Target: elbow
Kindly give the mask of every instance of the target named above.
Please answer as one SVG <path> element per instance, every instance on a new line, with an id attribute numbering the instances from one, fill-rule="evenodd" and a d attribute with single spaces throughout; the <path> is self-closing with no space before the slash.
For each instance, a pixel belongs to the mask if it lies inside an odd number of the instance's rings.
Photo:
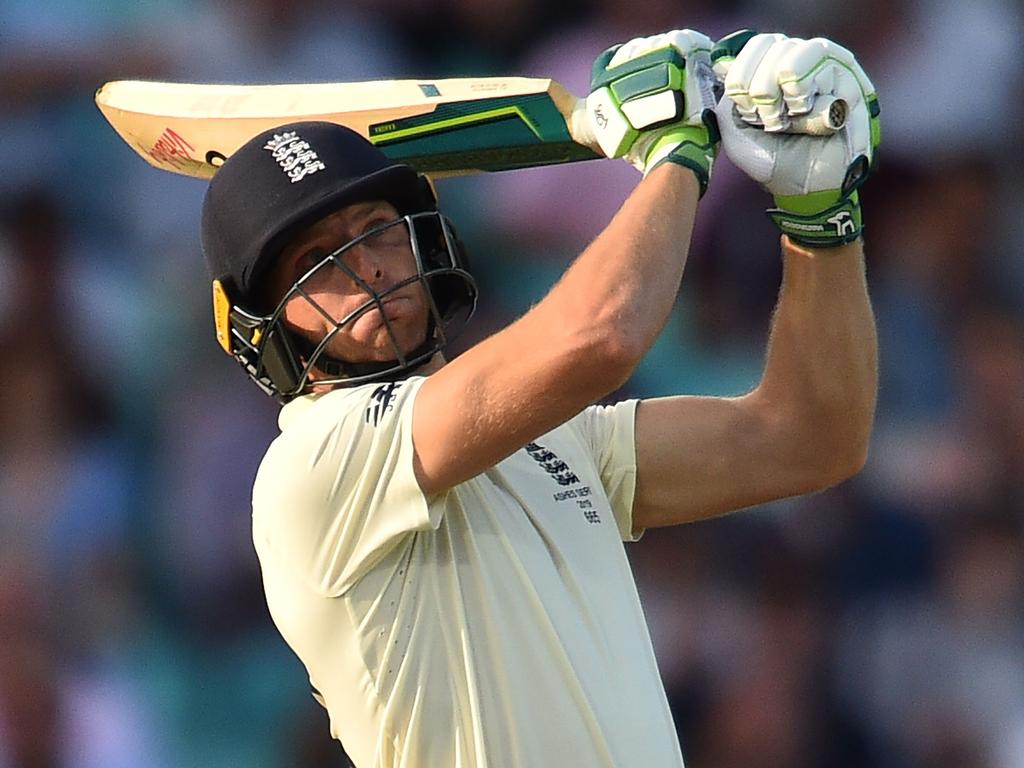
<path id="1" fill-rule="evenodd" d="M 642 342 L 620 328 L 611 328 L 595 323 L 575 332 L 570 347 L 575 350 L 573 367 L 576 372 L 594 383 L 603 396 L 623 386 L 632 375 L 647 350 Z"/>
<path id="2" fill-rule="evenodd" d="M 557 352 L 564 364 L 563 371 L 578 380 L 590 381 L 600 397 L 622 387 L 632 375 L 660 331 L 661 323 L 655 329 L 633 305 L 621 296 L 606 297 L 599 302 L 589 293 L 581 299 L 553 301 L 549 296 L 528 315 L 535 321 L 536 334 L 532 341 Z"/>
<path id="3" fill-rule="evenodd" d="M 755 391 L 750 398 L 759 405 L 770 438 L 768 442 L 779 474 L 781 497 L 822 491 L 835 486 L 858 474 L 864 467 L 867 461 L 874 416 L 873 403 L 862 408 L 855 404 L 797 401 L 789 397 L 782 400 L 765 397 L 765 391 Z"/>
<path id="4" fill-rule="evenodd" d="M 869 457 L 871 436 L 873 423 L 873 412 L 870 418 L 865 419 L 859 434 L 852 439 L 846 451 L 844 467 L 845 473 L 843 480 L 848 479 L 860 473 L 866 465 Z"/>
<path id="5" fill-rule="evenodd" d="M 646 347 L 639 339 L 633 338 L 628 334 L 619 332 L 608 334 L 599 343 L 600 350 L 598 356 L 610 373 L 618 382 L 615 386 L 621 386 L 633 373 L 641 361 L 646 351 Z"/>
<path id="6" fill-rule="evenodd" d="M 840 484 L 859 474 L 866 464 L 868 455 L 867 445 L 860 446 L 852 444 L 835 448 L 818 469 L 816 481 L 819 490 L 825 490 Z"/>
<path id="7" fill-rule="evenodd" d="M 867 413 L 852 413 L 848 410 L 836 410 L 825 413 L 817 413 L 810 424 L 806 424 L 803 429 L 807 462 L 810 471 L 808 480 L 815 490 L 823 490 L 836 486 L 858 474 L 865 467 L 868 458 L 873 419 L 873 409 Z"/>
<path id="8" fill-rule="evenodd" d="M 767 385 L 765 381 L 755 390 L 762 405 L 773 414 L 776 433 L 786 435 L 782 439 L 790 460 L 796 467 L 797 482 L 803 492 L 821 491 L 839 484 L 858 474 L 866 466 L 874 423 L 877 397 L 877 377 L 851 375 L 844 377 L 828 377 L 817 381 L 814 386 L 800 386 L 800 382 L 789 382 L 789 386 L 776 386 L 774 381 Z"/>

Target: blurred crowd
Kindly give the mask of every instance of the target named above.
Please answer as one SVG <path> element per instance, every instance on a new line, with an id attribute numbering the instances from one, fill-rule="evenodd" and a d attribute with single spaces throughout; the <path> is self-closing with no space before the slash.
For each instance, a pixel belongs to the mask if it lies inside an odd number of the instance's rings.
<path id="1" fill-rule="evenodd" d="M 833 490 L 695 525 L 649 532 L 629 549 L 689 768 L 1024 768 L 1024 187 L 1020 182 L 1024 114 L 1024 11 L 1018 0 L 637 0 L 309 0 L 0 1 L 0 682 L 0 768 L 309 768 L 348 765 L 297 663 L 269 622 L 249 533 L 249 490 L 259 458 L 276 431 L 276 408 L 216 346 L 197 231 L 204 183 L 151 169 L 118 139 L 91 102 L 99 83 L 120 78 L 264 83 L 511 74 L 552 77 L 585 95 L 591 61 L 606 45 L 685 25 L 717 37 L 740 27 L 831 37 L 853 49 L 878 87 L 883 111 L 882 167 L 863 192 L 869 277 L 881 338 L 881 393 L 871 457 L 863 473 Z M 762 211 L 770 200 L 722 159 L 703 203 L 682 292 L 662 338 L 619 396 L 741 393 L 756 384 L 780 275 L 777 235 Z M 639 178 L 624 162 L 596 162 L 439 182 L 440 198 L 470 248 L 483 297 L 475 339 L 497 329 L 535 301 L 609 218 Z"/>

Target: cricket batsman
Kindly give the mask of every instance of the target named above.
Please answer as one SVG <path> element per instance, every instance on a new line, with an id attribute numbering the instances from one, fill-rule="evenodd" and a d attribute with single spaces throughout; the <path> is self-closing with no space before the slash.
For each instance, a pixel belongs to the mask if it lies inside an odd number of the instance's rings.
<path id="1" fill-rule="evenodd" d="M 302 662 L 337 737 L 360 768 L 679 767 L 684 762 L 623 543 L 637 540 L 647 528 L 680 524 L 831 486 L 857 472 L 865 462 L 877 390 L 876 335 L 866 286 L 858 189 L 869 173 L 879 136 L 875 89 L 849 51 L 829 40 L 743 33 L 714 43 L 698 32 L 683 30 L 630 41 L 603 53 L 595 64 L 586 113 L 604 153 L 636 165 L 644 176 L 611 222 L 531 311 L 450 361 L 444 349 L 475 308 L 477 291 L 463 246 L 425 179 L 344 127 L 315 121 L 285 125 L 256 137 L 228 159 L 210 183 L 202 214 L 202 244 L 213 278 L 217 338 L 260 387 L 282 402 L 280 430 L 258 470 L 253 493 L 253 537 L 272 620 Z M 710 183 L 719 143 L 735 164 L 774 195 L 770 216 L 780 229 L 784 272 L 760 384 L 739 398 L 681 396 L 593 405 L 626 382 L 665 324 L 678 292 L 700 197 Z M 850 112 L 845 128 L 827 137 L 786 132 L 822 98 L 845 100 Z"/>

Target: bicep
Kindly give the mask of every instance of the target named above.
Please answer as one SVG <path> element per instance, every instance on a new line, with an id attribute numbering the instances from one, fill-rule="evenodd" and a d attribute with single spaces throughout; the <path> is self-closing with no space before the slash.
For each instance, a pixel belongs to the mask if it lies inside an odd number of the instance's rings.
<path id="1" fill-rule="evenodd" d="M 802 458 L 800 440 L 756 393 L 732 398 L 683 396 L 640 401 L 636 417 L 637 481 L 633 515 L 635 528 L 656 527 L 696 521 L 814 489 Z"/>

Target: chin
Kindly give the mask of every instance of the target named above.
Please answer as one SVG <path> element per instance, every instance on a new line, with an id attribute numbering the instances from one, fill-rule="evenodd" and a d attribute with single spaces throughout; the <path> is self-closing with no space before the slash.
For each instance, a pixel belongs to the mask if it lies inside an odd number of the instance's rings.
<path id="1" fill-rule="evenodd" d="M 341 344 L 332 344 L 328 347 L 327 354 L 338 359 L 354 363 L 375 362 L 389 362 L 397 359 L 395 346 L 385 328 L 381 328 L 367 339 L 345 338 Z M 417 349 L 425 341 L 425 334 L 421 333 L 414 336 L 402 332 L 401 328 L 395 328 L 398 339 L 398 347 L 407 355 Z"/>

